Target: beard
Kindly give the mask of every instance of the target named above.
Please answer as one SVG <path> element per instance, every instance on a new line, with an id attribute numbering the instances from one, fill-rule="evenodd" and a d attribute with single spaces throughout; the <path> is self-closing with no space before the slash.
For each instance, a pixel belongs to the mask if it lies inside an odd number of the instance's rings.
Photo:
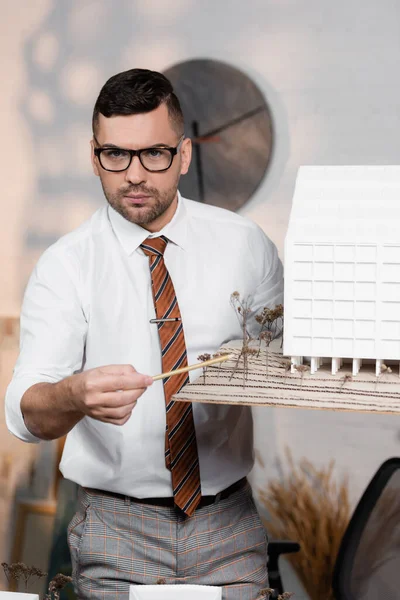
<path id="1" fill-rule="evenodd" d="M 150 224 L 162 215 L 171 205 L 176 196 L 177 192 L 178 182 L 166 190 L 161 191 L 155 188 L 147 187 L 143 185 L 130 185 L 112 193 L 106 187 L 101 179 L 101 183 L 105 197 L 109 204 L 113 208 L 128 221 L 141 226 Z M 131 194 L 138 194 L 142 193 L 147 196 L 151 196 L 148 204 L 141 206 L 129 206 L 124 203 L 124 196 Z"/>

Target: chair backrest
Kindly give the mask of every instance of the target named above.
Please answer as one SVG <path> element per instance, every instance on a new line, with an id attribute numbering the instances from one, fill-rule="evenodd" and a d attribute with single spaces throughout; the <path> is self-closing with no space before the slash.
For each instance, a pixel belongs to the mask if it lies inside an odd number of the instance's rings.
<path id="1" fill-rule="evenodd" d="M 333 587 L 336 600 L 400 600 L 400 458 L 392 458 L 382 464 L 365 491 L 354 512 L 342 541 L 336 562 L 333 580 Z"/>

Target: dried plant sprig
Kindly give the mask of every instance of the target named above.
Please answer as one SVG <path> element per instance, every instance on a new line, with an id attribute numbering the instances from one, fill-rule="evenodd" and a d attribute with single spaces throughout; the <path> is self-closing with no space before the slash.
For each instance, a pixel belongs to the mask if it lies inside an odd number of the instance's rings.
<path id="1" fill-rule="evenodd" d="M 72 577 L 59 573 L 50 581 L 48 588 L 48 592 L 45 597 L 45 600 L 59 600 L 60 596 L 60 592 L 68 583 L 72 582 Z"/>
<path id="2" fill-rule="evenodd" d="M 248 325 L 248 319 L 252 312 L 251 306 L 252 302 L 252 297 L 247 297 L 242 299 L 239 293 L 236 291 L 231 294 L 230 301 L 231 305 L 235 311 L 241 327 L 244 341 L 249 341 L 252 339 L 247 327 Z"/>
<path id="3" fill-rule="evenodd" d="M 258 355 L 258 350 L 255 348 L 247 347 L 245 350 L 246 354 L 250 356 L 253 356 Z"/>
<path id="4" fill-rule="evenodd" d="M 209 353 L 205 353 L 200 355 L 196 358 L 201 362 L 204 362 L 210 360 L 211 356 Z M 205 385 L 205 380 L 207 367 L 203 367 L 203 382 Z"/>
<path id="5" fill-rule="evenodd" d="M 28 583 L 33 577 L 35 581 L 36 580 L 47 576 L 47 573 L 42 571 L 42 570 L 32 566 L 27 566 L 25 563 L 19 562 L 9 564 L 4 561 L 1 565 L 5 574 L 7 581 L 9 582 L 13 581 L 17 583 L 21 580 L 24 582 L 25 592 L 28 588 Z"/>
<path id="6" fill-rule="evenodd" d="M 343 388 L 346 383 L 351 382 L 353 381 L 353 377 L 352 375 L 348 373 L 343 376 L 341 386 L 339 387 Z"/>
<path id="7" fill-rule="evenodd" d="M 301 364 L 299 365 L 294 365 L 294 369 L 302 374 L 303 374 L 311 369 L 310 368 L 308 365 Z"/>
<path id="8" fill-rule="evenodd" d="M 301 364 L 299 365 L 293 365 L 295 370 L 300 373 L 301 379 L 301 384 L 302 386 L 304 376 L 306 372 L 310 371 L 310 366 L 308 365 Z"/>
<path id="9" fill-rule="evenodd" d="M 266 373 L 268 376 L 268 368 L 269 356 L 268 349 L 270 345 L 274 338 L 273 337 L 273 332 L 268 330 L 269 331 L 262 331 L 259 335 L 259 339 L 260 341 L 258 353 L 259 355 L 261 348 L 261 342 L 265 340 L 266 346 Z"/>
<path id="10" fill-rule="evenodd" d="M 42 571 L 42 570 L 32 566 L 31 567 L 27 567 L 24 573 L 23 572 L 23 576 L 25 583 L 25 588 L 27 591 L 28 585 L 28 580 L 31 583 L 40 579 L 47 577 L 47 572 Z"/>
<path id="11" fill-rule="evenodd" d="M 283 321 L 284 312 L 283 305 L 279 304 L 272 308 L 268 307 L 264 307 L 260 313 L 256 315 L 255 319 L 261 326 L 259 337 L 261 340 L 260 336 L 266 331 L 270 333 L 270 342 L 283 336 L 283 329 L 284 319 Z"/>
<path id="12" fill-rule="evenodd" d="M 232 378 L 238 368 L 241 359 L 243 358 L 243 388 L 245 386 L 248 375 L 248 364 L 249 344 L 252 338 L 248 330 L 248 319 L 252 312 L 251 306 L 252 302 L 251 297 L 241 298 L 240 293 L 236 291 L 231 294 L 230 301 L 231 305 L 235 311 L 241 326 L 243 339 L 241 352 L 240 352 L 230 378 Z"/>
<path id="13" fill-rule="evenodd" d="M 379 374 L 376 378 L 375 385 L 375 390 L 377 389 L 378 383 L 380 380 L 384 379 L 385 375 L 391 374 L 392 373 L 392 369 L 384 363 L 382 363 L 380 368 L 380 372 Z"/>
<path id="14" fill-rule="evenodd" d="M 17 583 L 21 580 L 23 580 L 25 585 L 25 592 L 28 588 L 28 583 L 32 583 L 32 579 L 36 580 L 46 577 L 49 574 L 34 566 L 28 566 L 24 563 L 20 562 L 10 564 L 3 562 L 1 564 L 8 582 L 13 581 Z M 60 596 L 60 592 L 68 583 L 72 582 L 72 577 L 59 573 L 50 581 L 47 593 L 44 600 L 59 600 Z"/>
<path id="15" fill-rule="evenodd" d="M 264 307 L 260 313 L 254 318 L 261 326 L 258 338 L 260 342 L 259 347 L 259 351 L 260 353 L 262 340 L 264 341 L 266 346 L 266 373 L 268 376 L 268 364 L 269 354 L 268 349 L 272 341 L 281 338 L 283 344 L 283 316 L 284 312 L 282 303 L 272 308 L 268 307 Z"/>
<path id="16" fill-rule="evenodd" d="M 273 595 L 274 591 L 272 588 L 264 588 L 260 590 L 260 594 L 257 599 L 258 600 L 262 600 L 269 599 L 272 593 Z"/>
<path id="17" fill-rule="evenodd" d="M 268 348 L 273 340 L 282 337 L 283 331 L 283 305 L 279 304 L 273 308 L 265 307 L 254 317 L 256 321 L 261 327 L 258 335 L 259 345 L 257 352 L 250 348 L 250 343 L 253 339 L 248 330 L 248 320 L 253 311 L 251 307 L 252 301 L 250 297 L 245 298 L 241 298 L 240 293 L 236 291 L 231 294 L 230 302 L 235 311 L 241 326 L 243 339 L 241 352 L 239 354 L 230 378 L 230 380 L 237 371 L 241 359 L 243 359 L 243 387 L 245 387 L 248 374 L 249 364 L 248 360 L 249 356 L 254 355 L 259 356 L 261 348 L 262 341 L 264 341 L 267 347 L 266 356 L 266 372 L 268 375 Z"/>
<path id="18" fill-rule="evenodd" d="M 227 352 L 218 351 L 212 355 L 212 358 L 218 358 L 225 355 L 226 353 Z M 222 366 L 222 363 L 217 363 L 218 375 Z"/>
<path id="19" fill-rule="evenodd" d="M 271 595 L 275 593 L 275 590 L 271 588 L 265 588 L 261 590 L 260 589 L 260 594 L 257 600 L 268 600 L 271 596 Z M 283 592 L 285 593 L 278 595 L 280 596 L 274 596 L 274 598 L 276 597 L 276 600 L 287 600 L 291 598 L 294 594 L 290 592 Z"/>
<path id="20" fill-rule="evenodd" d="M 255 317 L 258 323 L 264 326 L 275 323 L 278 319 L 283 319 L 283 305 L 279 304 L 272 309 L 268 307 L 264 307 L 261 313 Z"/>

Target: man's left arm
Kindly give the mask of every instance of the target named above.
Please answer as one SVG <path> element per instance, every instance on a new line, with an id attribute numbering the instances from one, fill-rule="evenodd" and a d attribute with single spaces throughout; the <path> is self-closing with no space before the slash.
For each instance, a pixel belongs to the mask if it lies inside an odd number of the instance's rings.
<path id="1" fill-rule="evenodd" d="M 253 292 L 251 303 L 251 316 L 249 320 L 249 329 L 254 332 L 259 330 L 259 326 L 255 320 L 255 316 L 266 306 L 273 309 L 276 305 L 283 304 L 283 293 L 284 287 L 282 263 L 278 255 L 277 248 L 264 232 L 257 225 L 256 228 L 252 233 L 252 242 L 251 246 L 253 253 L 253 257 L 254 263 L 258 272 L 257 282 Z"/>

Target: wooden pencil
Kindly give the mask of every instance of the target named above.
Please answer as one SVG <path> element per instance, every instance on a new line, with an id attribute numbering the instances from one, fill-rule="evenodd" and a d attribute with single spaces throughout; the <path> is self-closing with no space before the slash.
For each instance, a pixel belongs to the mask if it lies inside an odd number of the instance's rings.
<path id="1" fill-rule="evenodd" d="M 176 375 L 190 371 L 226 361 L 233 358 L 233 354 L 226 354 L 221 356 L 199 363 L 185 367 L 180 368 L 172 371 L 163 373 L 152 377 L 154 382 L 155 381 L 167 378 L 171 376 Z"/>

